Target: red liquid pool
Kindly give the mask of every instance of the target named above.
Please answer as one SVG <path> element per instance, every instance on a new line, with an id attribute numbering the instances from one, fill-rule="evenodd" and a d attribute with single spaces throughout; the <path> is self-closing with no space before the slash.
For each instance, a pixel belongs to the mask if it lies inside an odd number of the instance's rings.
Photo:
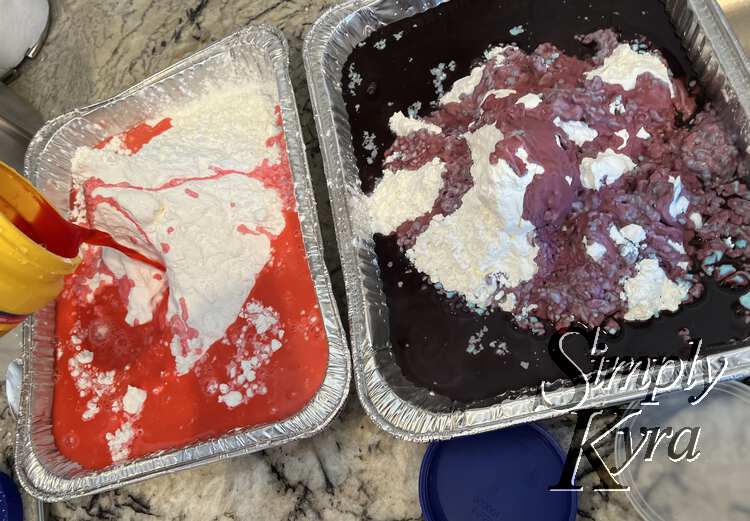
<path id="1" fill-rule="evenodd" d="M 149 323 L 133 326 L 126 324 L 127 302 L 122 296 L 122 281 L 98 287 L 92 292 L 86 285 L 96 274 L 107 275 L 99 252 L 88 251 L 79 270 L 68 279 L 57 306 L 57 332 L 59 340 L 53 412 L 53 430 L 58 449 L 68 458 L 89 469 L 101 469 L 114 463 L 106 433 L 115 433 L 123 423 L 122 398 L 129 386 L 149 391 L 142 412 L 132 426 L 135 433 L 128 459 L 136 459 L 158 451 L 173 449 L 220 436 L 235 430 L 276 422 L 299 412 L 317 392 L 326 374 L 328 355 L 327 339 L 303 243 L 283 133 L 269 138 L 267 145 L 281 147 L 281 161 L 273 166 L 265 163 L 245 175 L 259 179 L 268 187 L 277 190 L 284 205 L 285 230 L 272 241 L 273 258 L 260 273 L 246 303 L 273 309 L 279 317 L 278 328 L 283 330 L 283 347 L 273 354 L 268 363 L 256 369 L 256 379 L 264 385 L 248 402 L 231 408 L 217 400 L 216 384 L 226 380 L 228 368 L 240 353 L 245 357 L 252 357 L 268 334 L 257 330 L 253 322 L 241 314 L 229 328 L 224 339 L 217 341 L 188 374 L 178 376 L 169 344 L 173 334 L 167 320 L 167 297 L 162 299 Z M 80 391 L 70 369 L 84 350 L 93 352 L 93 361 L 86 366 L 85 376 L 104 389 L 97 403 L 98 412 L 93 418 L 84 419 L 93 393 Z M 155 126 L 139 125 L 123 136 L 123 142 L 134 153 L 156 136 L 170 129 L 169 119 L 165 119 Z"/>

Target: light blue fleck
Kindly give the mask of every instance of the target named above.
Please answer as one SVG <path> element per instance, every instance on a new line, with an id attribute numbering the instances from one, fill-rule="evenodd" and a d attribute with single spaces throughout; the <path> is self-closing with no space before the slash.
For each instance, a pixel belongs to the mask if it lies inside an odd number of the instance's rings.
<path id="1" fill-rule="evenodd" d="M 713 251 L 704 259 L 703 264 L 709 266 L 714 264 L 720 261 L 723 257 L 723 252 L 719 251 Z"/>

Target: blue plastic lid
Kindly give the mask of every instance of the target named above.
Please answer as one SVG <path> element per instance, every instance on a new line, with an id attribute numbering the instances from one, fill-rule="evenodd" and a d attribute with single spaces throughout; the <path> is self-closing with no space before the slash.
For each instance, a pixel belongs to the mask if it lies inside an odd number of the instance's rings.
<path id="1" fill-rule="evenodd" d="M 528 424 L 498 431 L 431 444 L 425 453 L 420 472 L 420 501 L 425 521 L 492 521 L 496 520 L 533 521 L 575 521 L 577 513 L 577 494 L 572 492 L 549 492 L 549 487 L 559 482 L 565 457 L 555 440 L 538 425 Z"/>
<path id="2" fill-rule="evenodd" d="M 0 472 L 0 521 L 23 521 L 23 509 L 21 497 L 17 486 L 13 480 L 6 474 Z"/>

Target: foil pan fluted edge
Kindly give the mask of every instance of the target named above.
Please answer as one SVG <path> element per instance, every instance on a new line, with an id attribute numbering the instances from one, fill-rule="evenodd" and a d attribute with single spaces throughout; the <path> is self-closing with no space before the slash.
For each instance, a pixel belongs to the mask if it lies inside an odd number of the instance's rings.
<path id="1" fill-rule="evenodd" d="M 377 29 L 436 7 L 450 0 L 427 0 L 416 2 L 397 0 L 349 0 L 329 10 L 316 21 L 305 40 L 304 59 L 332 206 L 347 293 L 354 376 L 360 401 L 373 423 L 393 436 L 410 441 L 425 442 L 479 433 L 565 414 L 564 406 L 584 388 L 564 385 L 547 395 L 548 401 L 542 401 L 539 390 L 527 390 L 523 396 L 485 407 L 452 406 L 448 408 L 427 389 L 414 386 L 391 386 L 384 376 L 384 370 L 399 371 L 392 356 L 384 355 L 390 351 L 387 306 L 382 289 L 375 251 L 361 203 L 363 195 L 361 191 L 348 116 L 342 93 L 342 68 L 352 50 Z M 750 143 L 750 64 L 716 0 L 668 0 L 663 2 L 706 90 L 739 133 L 744 148 Z M 750 374 L 750 346 L 745 343 L 719 354 L 704 357 L 715 375 L 723 360 L 727 364 L 723 379 L 740 379 Z M 613 388 L 620 391 L 591 390 L 583 407 L 602 407 L 636 399 L 645 395 L 645 391 L 629 388 L 624 377 L 613 379 Z M 703 383 L 707 376 L 704 370 L 698 379 Z"/>
<path id="2" fill-rule="evenodd" d="M 20 417 L 16 434 L 15 457 L 17 474 L 22 485 L 31 495 L 46 501 L 65 500 L 111 489 L 167 473 L 270 448 L 319 433 L 331 422 L 346 401 L 350 382 L 350 360 L 346 337 L 335 302 L 327 269 L 324 262 L 322 240 L 297 107 L 289 73 L 289 53 L 287 41 L 278 29 L 264 24 L 247 27 L 186 58 L 106 101 L 72 111 L 49 122 L 34 137 L 26 155 L 26 174 L 62 212 L 68 213 L 67 199 L 70 188 L 70 163 L 61 160 L 68 158 L 72 147 L 91 144 L 79 141 L 82 135 L 101 140 L 106 121 L 133 118 L 143 120 L 145 115 L 135 110 L 133 115 L 117 114 L 118 107 L 138 108 L 137 95 L 156 85 L 178 97 L 206 76 L 205 70 L 212 61 L 259 63 L 268 68 L 269 81 L 276 80 L 286 141 L 307 258 L 323 319 L 329 347 L 328 366 L 322 385 L 308 404 L 292 417 L 275 423 L 234 431 L 218 438 L 179 449 L 166 451 L 100 471 L 89 471 L 64 458 L 56 448 L 51 429 L 51 411 L 54 386 L 54 304 L 47 307 L 23 325 L 22 340 L 24 362 Z M 124 122 L 120 131 L 129 127 Z"/>

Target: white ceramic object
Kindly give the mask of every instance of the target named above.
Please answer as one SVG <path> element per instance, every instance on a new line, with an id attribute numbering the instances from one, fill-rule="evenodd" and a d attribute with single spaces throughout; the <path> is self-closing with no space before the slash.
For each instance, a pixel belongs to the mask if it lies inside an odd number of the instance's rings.
<path id="1" fill-rule="evenodd" d="M 0 46 L 0 78 L 14 68 L 35 48 L 42 38 L 46 30 L 49 17 L 49 5 L 48 0 L 0 0 Z"/>

